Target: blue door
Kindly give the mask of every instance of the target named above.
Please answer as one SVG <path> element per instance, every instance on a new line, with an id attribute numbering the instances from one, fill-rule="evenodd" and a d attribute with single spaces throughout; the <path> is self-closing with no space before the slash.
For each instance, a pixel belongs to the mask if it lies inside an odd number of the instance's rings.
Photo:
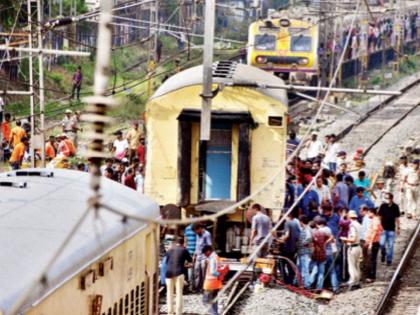
<path id="1" fill-rule="evenodd" d="M 230 124 L 221 124 L 214 123 L 212 126 L 210 141 L 207 143 L 206 156 L 205 183 L 205 200 L 230 200 L 231 180 L 231 158 L 232 150 L 231 146 L 232 136 L 232 128 Z"/>

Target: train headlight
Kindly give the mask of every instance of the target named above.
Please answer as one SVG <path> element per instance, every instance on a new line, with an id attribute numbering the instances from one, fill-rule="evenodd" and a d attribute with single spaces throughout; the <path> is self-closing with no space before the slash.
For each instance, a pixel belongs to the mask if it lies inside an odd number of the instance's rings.
<path id="1" fill-rule="evenodd" d="M 307 65 L 309 62 L 308 58 L 300 58 L 298 63 L 300 64 L 298 65 Z"/>
<path id="2" fill-rule="evenodd" d="M 267 63 L 267 57 L 261 56 L 257 56 L 256 59 L 256 63 L 260 64 L 264 64 Z"/>

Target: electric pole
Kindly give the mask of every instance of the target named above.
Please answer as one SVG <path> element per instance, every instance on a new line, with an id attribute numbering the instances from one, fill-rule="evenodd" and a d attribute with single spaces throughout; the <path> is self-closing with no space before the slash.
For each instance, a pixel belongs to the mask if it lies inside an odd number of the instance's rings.
<path id="1" fill-rule="evenodd" d="M 41 0 L 37 0 L 37 20 L 38 46 L 39 52 L 38 56 L 39 76 L 39 88 L 40 122 L 40 126 L 41 132 L 40 136 L 41 140 L 41 167 L 45 168 L 45 123 L 44 119 L 45 119 L 44 115 L 45 105 L 44 74 L 43 53 L 42 48 L 43 50 L 42 31 L 42 13 Z"/>
<path id="2" fill-rule="evenodd" d="M 212 89 L 212 75 L 213 53 L 215 18 L 215 0 L 207 0 L 205 3 L 205 17 L 204 42 L 203 65 L 203 82 L 202 103 L 200 134 L 200 141 L 206 141 L 210 140 L 211 121 L 211 117 Z"/>
<path id="3" fill-rule="evenodd" d="M 33 76 L 33 62 L 32 58 L 33 54 L 32 49 L 32 19 L 31 0 L 27 0 L 27 8 L 28 24 L 29 30 L 28 39 L 30 52 L 29 53 L 29 80 L 30 102 L 30 109 L 31 117 L 30 115 L 31 129 L 30 151 L 31 161 L 31 167 L 34 168 L 35 166 L 35 152 L 34 148 L 35 128 L 35 118 L 34 99 Z"/>

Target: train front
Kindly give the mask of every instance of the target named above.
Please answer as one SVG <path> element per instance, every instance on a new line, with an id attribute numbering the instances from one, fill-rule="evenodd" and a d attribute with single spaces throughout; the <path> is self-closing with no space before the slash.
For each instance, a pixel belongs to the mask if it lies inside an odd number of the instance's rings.
<path id="1" fill-rule="evenodd" d="M 312 23 L 301 20 L 282 18 L 271 19 L 255 21 L 249 26 L 248 46 L 247 63 L 254 66 L 273 73 L 289 83 L 301 85 L 317 85 L 318 75 L 318 55 L 317 51 L 318 43 L 318 26 Z"/>

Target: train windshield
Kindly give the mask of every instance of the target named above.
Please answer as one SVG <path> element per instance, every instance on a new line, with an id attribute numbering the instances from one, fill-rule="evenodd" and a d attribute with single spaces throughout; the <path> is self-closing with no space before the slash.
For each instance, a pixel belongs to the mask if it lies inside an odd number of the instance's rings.
<path id="1" fill-rule="evenodd" d="M 260 50 L 275 50 L 276 42 L 276 37 L 275 35 L 271 35 L 266 34 L 262 35 L 256 35 L 255 40 L 255 49 Z"/>
<path id="2" fill-rule="evenodd" d="M 312 38 L 308 36 L 298 35 L 300 36 L 293 36 L 291 37 L 290 48 L 291 51 L 303 52 L 307 52 L 312 50 Z"/>

